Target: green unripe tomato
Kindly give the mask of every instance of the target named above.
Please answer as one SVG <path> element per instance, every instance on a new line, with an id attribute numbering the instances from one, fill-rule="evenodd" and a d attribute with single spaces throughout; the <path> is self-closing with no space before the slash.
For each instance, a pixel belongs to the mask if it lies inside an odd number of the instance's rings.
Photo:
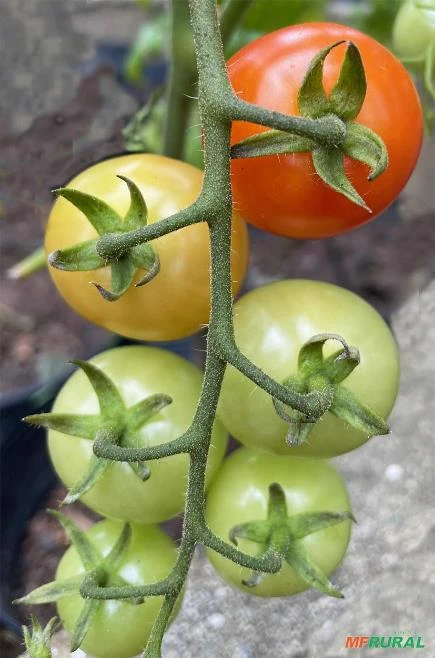
<path id="1" fill-rule="evenodd" d="M 392 37 L 394 50 L 401 58 L 423 58 L 427 49 L 431 42 L 435 40 L 435 4 L 434 0 L 426 0 L 418 2 L 418 0 L 407 0 L 400 9 L 395 20 Z"/>
<path id="2" fill-rule="evenodd" d="M 187 430 L 191 423 L 199 397 L 203 378 L 202 372 L 193 364 L 175 354 L 161 349 L 136 345 L 116 348 L 103 352 L 90 360 L 108 376 L 118 389 L 127 408 L 154 394 L 165 393 L 173 399 L 172 403 L 160 411 L 137 431 L 137 447 L 146 447 L 168 442 L 177 438 Z M 147 462 L 151 474 L 148 480 L 142 481 L 125 462 L 114 463 L 82 498 L 84 503 L 102 515 L 113 518 L 141 523 L 158 523 L 183 512 L 187 482 L 189 459 L 186 453 Z M 82 477 L 89 467 L 93 454 L 93 441 L 50 430 L 48 434 L 49 453 L 57 474 L 68 487 L 73 486 Z M 82 371 L 78 370 L 68 380 L 59 393 L 53 407 L 53 412 L 88 414 L 99 414 L 99 404 L 91 383 Z M 227 434 L 217 418 L 213 428 L 211 448 L 206 471 L 206 486 L 218 468 L 226 450 Z"/>
<path id="3" fill-rule="evenodd" d="M 313 512 L 350 512 L 350 504 L 344 481 L 336 469 L 326 461 L 306 458 L 295 458 L 257 452 L 242 447 L 227 458 L 211 486 L 207 498 L 206 516 L 208 524 L 215 534 L 228 542 L 230 530 L 237 525 L 266 519 L 268 503 L 268 488 L 271 483 L 277 482 L 284 491 L 289 516 Z M 268 575 L 255 587 L 246 587 L 241 581 L 250 578 L 251 572 L 208 548 L 207 557 L 221 576 L 233 586 L 253 595 L 268 597 L 288 596 L 308 589 L 307 583 L 285 562 L 278 574 Z M 351 532 L 351 521 L 345 521 L 303 537 L 303 545 L 312 561 L 328 576 L 342 560 L 346 552 Z M 250 555 L 258 555 L 262 548 L 259 544 L 240 537 L 237 548 Z"/>
<path id="4" fill-rule="evenodd" d="M 398 392 L 399 367 L 397 346 L 389 328 L 374 308 L 354 293 L 343 288 L 324 282 L 294 279 L 281 281 L 258 287 L 240 298 L 234 306 L 234 324 L 236 341 L 240 349 L 246 356 L 275 380 L 281 382 L 296 373 L 299 350 L 313 336 L 325 333 L 335 333 L 343 337 L 349 345 L 357 347 L 360 353 L 360 363 L 342 383 L 363 403 L 385 418 L 390 414 Z M 247 447 L 293 456 L 328 457 L 336 456 L 357 448 L 369 437 L 328 412 L 319 420 L 306 441 L 300 447 L 289 447 L 285 440 L 289 425 L 275 412 L 271 396 L 230 365 L 226 371 L 218 408 L 219 417 L 232 435 Z M 337 351 L 337 344 L 329 340 L 324 351 L 326 356 Z"/>
<path id="5" fill-rule="evenodd" d="M 146 644 L 153 624 L 163 602 L 163 597 L 147 597 L 141 605 L 119 600 L 110 600 L 101 602 L 82 643 L 81 649 L 90 655 L 99 658 L 128 658 L 140 654 Z M 174 566 L 177 556 L 177 551 L 174 544 L 165 533 L 155 526 L 132 525 L 131 542 L 116 572 L 127 584 L 136 586 L 153 583 L 165 578 Z M 122 531 L 123 523 L 111 520 L 106 520 L 95 524 L 86 534 L 103 558 L 109 553 Z M 58 600 L 57 606 L 60 619 L 67 631 L 72 632 L 83 607 L 84 601 L 78 594 Z M 86 572 L 75 547 L 71 546 L 60 560 L 55 579 L 61 581 Z"/>

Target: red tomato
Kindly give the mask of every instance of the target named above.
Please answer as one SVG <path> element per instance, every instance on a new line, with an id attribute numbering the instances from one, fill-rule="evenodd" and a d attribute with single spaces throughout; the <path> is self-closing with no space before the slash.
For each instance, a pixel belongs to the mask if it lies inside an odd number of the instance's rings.
<path id="1" fill-rule="evenodd" d="M 331 189 L 315 173 L 310 154 L 303 153 L 234 160 L 232 164 L 232 181 L 235 207 L 247 221 L 270 232 L 301 239 L 328 237 L 350 230 L 372 219 L 387 208 L 398 195 L 414 169 L 422 143 L 423 121 L 419 97 L 407 71 L 391 52 L 370 37 L 350 27 L 328 23 L 307 23 L 278 30 L 253 41 L 238 52 L 228 61 L 228 71 L 233 88 L 240 98 L 258 105 L 288 114 L 298 115 L 297 94 L 311 60 L 323 48 L 343 39 L 354 42 L 360 50 L 367 78 L 367 94 L 356 122 L 373 130 L 383 139 L 389 154 L 388 169 L 371 183 L 367 180 L 368 166 L 346 157 L 345 169 L 350 181 L 372 210 L 372 214 Z M 337 80 L 346 48 L 344 44 L 333 49 L 326 59 L 324 69 L 324 87 L 328 94 Z M 268 128 L 245 122 L 233 122 L 232 144 Z"/>

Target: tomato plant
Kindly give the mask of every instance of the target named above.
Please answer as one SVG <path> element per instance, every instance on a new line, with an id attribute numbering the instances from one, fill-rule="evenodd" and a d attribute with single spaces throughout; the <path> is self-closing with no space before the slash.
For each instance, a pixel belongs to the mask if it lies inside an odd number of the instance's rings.
<path id="1" fill-rule="evenodd" d="M 110 267 L 93 272 L 81 271 L 73 273 L 50 267 L 49 271 L 59 292 L 76 311 L 90 321 L 118 334 L 142 340 L 170 340 L 185 337 L 197 331 L 208 321 L 210 276 L 209 238 L 206 224 L 196 224 L 162 237 L 152 243 L 160 258 L 160 273 L 143 287 L 130 287 L 124 296 L 112 303 L 108 303 L 89 282 L 96 281 L 105 287 L 110 287 Z M 99 197 L 124 217 L 130 202 L 128 187 L 116 175 L 125 175 L 136 183 L 143 195 L 149 211 L 149 223 L 156 222 L 188 206 L 197 199 L 202 183 L 202 172 L 186 163 L 162 156 L 143 153 L 118 157 L 100 162 L 83 171 L 69 183 L 68 187 Z M 45 246 L 47 254 L 96 237 L 97 233 L 84 214 L 64 198 L 58 198 L 51 211 L 46 229 Z M 248 241 L 246 227 L 236 213 L 233 219 L 232 252 L 233 294 L 238 291 L 242 283 L 247 263 Z"/>
<path id="2" fill-rule="evenodd" d="M 295 372 L 299 348 L 315 334 L 337 332 L 351 345 L 358 345 L 361 362 L 343 383 L 366 404 L 386 419 L 389 415 L 397 395 L 399 374 L 397 346 L 390 330 L 376 311 L 362 299 L 350 291 L 328 283 L 304 280 L 285 280 L 257 288 L 241 298 L 234 306 L 234 320 L 236 340 L 240 349 L 260 367 L 277 380 L 282 381 Z M 368 437 L 328 412 L 317 423 L 305 443 L 298 447 L 289 448 L 285 441 L 288 424 L 277 415 L 270 396 L 230 366 L 225 375 L 219 407 L 219 415 L 230 433 L 247 446 L 284 454 L 329 457 L 348 452 L 365 442 Z M 331 354 L 337 347 L 330 343 L 327 348 Z"/>
<path id="3" fill-rule="evenodd" d="M 421 147 L 423 129 L 422 112 L 418 96 L 411 79 L 405 68 L 388 50 L 368 36 L 349 27 L 327 23 L 308 23 L 278 30 L 262 37 L 244 47 L 228 61 L 228 72 L 234 90 L 240 98 L 264 107 L 293 115 L 298 114 L 298 92 L 310 62 L 317 52 L 335 42 L 345 40 L 356 44 L 361 54 L 367 81 L 367 93 L 356 122 L 373 130 L 385 143 L 389 157 L 388 168 L 378 179 L 369 182 L 367 166 L 350 158 L 345 158 L 345 173 L 373 213 L 353 203 L 324 184 L 315 173 L 310 153 L 295 153 L 236 160 L 232 161 L 232 184 L 235 207 L 247 221 L 267 231 L 294 238 L 318 238 L 332 236 L 354 228 L 374 218 L 394 201 L 412 173 Z M 326 92 L 330 92 L 337 80 L 345 49 L 343 45 L 336 48 L 326 57 L 323 82 Z M 232 143 L 236 143 L 267 129 L 252 123 L 234 122 L 232 130 Z"/>
<path id="4" fill-rule="evenodd" d="M 202 374 L 196 366 L 174 354 L 157 348 L 138 346 L 127 346 L 106 351 L 94 357 L 91 362 L 109 376 L 119 391 L 127 408 L 154 394 L 164 393 L 172 398 L 172 403 L 156 413 L 137 432 L 134 437 L 136 447 L 156 445 L 169 442 L 182 434 L 190 425 L 200 393 Z M 112 464 L 81 499 L 90 507 L 105 516 L 143 523 L 161 522 L 183 511 L 188 469 L 188 455 L 179 454 L 147 463 L 150 473 L 149 479 L 142 481 L 126 462 Z M 71 487 L 85 474 L 91 463 L 93 452 L 92 441 L 50 430 L 48 436 L 48 446 L 51 459 L 58 475 L 67 486 Z M 53 413 L 71 413 L 89 415 L 98 413 L 99 407 L 97 397 L 85 373 L 81 370 L 74 373 L 59 392 L 53 407 Z M 207 468 L 207 483 L 211 480 L 223 457 L 226 447 L 226 431 L 217 419 L 213 431 L 212 446 Z"/>
<path id="5" fill-rule="evenodd" d="M 142 603 L 118 600 L 101 601 L 92 617 L 92 620 L 81 645 L 83 651 L 98 658 L 127 658 L 139 654 L 143 649 L 148 639 L 154 621 L 162 604 L 162 597 L 146 597 Z M 107 585 L 120 584 L 120 577 L 125 585 L 139 586 L 146 582 L 152 583 L 166 577 L 174 565 L 177 555 L 176 547 L 166 534 L 157 527 L 148 525 L 132 525 L 131 541 L 114 574 L 108 578 Z M 96 524 L 87 532 L 86 536 L 101 557 L 106 557 L 114 546 L 124 525 L 114 520 L 105 520 Z M 77 594 L 60 599 L 57 603 L 58 613 L 65 628 L 72 634 L 84 605 L 84 600 Z M 72 545 L 62 557 L 56 572 L 56 582 L 62 582 L 85 573 L 85 568 L 76 547 Z"/>
<path id="6" fill-rule="evenodd" d="M 183 535 L 172 572 L 140 579 L 140 587 L 125 586 L 127 575 L 119 575 L 113 569 L 130 544 L 128 523 L 101 565 L 76 528 L 70 533 L 86 571 L 77 579 L 58 569 L 67 590 L 65 605 L 78 590 L 85 604 L 71 622 L 63 609 L 58 608 L 66 626 L 74 625 L 72 648 L 94 639 L 88 621 L 98 621 L 99 610 L 118 609 L 127 637 L 131 631 L 120 605 L 140 608 L 142 597 L 165 597 L 143 656 L 159 657 L 163 636 L 184 586 L 196 545 L 203 544 L 227 579 L 241 588 L 252 587 L 260 595 L 285 595 L 313 586 L 332 596 L 341 596 L 326 577 L 340 562 L 348 545 L 351 515 L 345 486 L 334 468 L 321 460 L 306 457 L 339 454 L 361 444 L 368 436 L 349 429 L 343 422 L 352 404 L 355 418 L 362 409 L 360 426 L 390 430 L 385 422 L 397 392 L 397 350 L 388 328 L 374 311 L 354 294 L 326 284 L 306 281 L 282 282 L 253 291 L 237 304 L 232 314 L 233 295 L 240 284 L 246 263 L 246 228 L 234 215 L 230 181 L 233 173 L 234 202 L 254 223 L 296 237 L 322 237 L 350 229 L 369 219 L 368 203 L 376 216 L 394 199 L 410 175 L 420 148 L 422 123 L 417 93 L 401 65 L 379 45 L 350 28 L 320 23 L 281 30 L 249 45 L 228 63 L 232 86 L 226 72 L 215 0 L 173 0 L 171 16 L 173 68 L 166 97 L 171 101 L 165 119 L 164 152 L 180 158 L 183 140 L 179 137 L 189 118 L 185 84 L 196 76 L 203 133 L 205 176 L 186 164 L 142 153 L 98 163 L 71 181 L 71 187 L 57 190 L 58 198 L 48 222 L 46 249 L 58 289 L 78 312 L 114 331 L 137 338 L 170 339 L 187 335 L 208 321 L 207 351 L 204 377 L 191 365 L 153 348 L 120 348 L 97 356 L 92 362 L 75 361 L 81 370 L 66 383 L 55 403 L 54 414 L 38 414 L 27 420 L 50 427 L 49 445 L 55 467 L 70 488 L 66 502 L 81 497 L 92 509 L 139 522 L 159 521 L 180 513 L 184 505 Z M 257 453 L 243 448 L 229 458 L 211 485 L 206 514 L 205 491 L 225 451 L 225 431 L 215 417 L 219 405 L 229 427 L 237 437 L 264 450 Z M 241 21 L 247 3 L 229 2 L 221 9 L 222 32 L 227 40 L 231 33 L 231 21 Z M 26 596 L 27 603 L 57 600 L 66 593 L 53 585 Z M 289 456 L 283 440 L 288 425 L 298 427 L 299 437 L 310 438 Z M 193 28 L 197 73 L 193 73 L 184 29 L 189 17 Z M 100 623 L 95 646 L 88 649 L 99 655 L 112 618 Z M 269 128 L 272 135 L 251 139 L 247 145 L 244 136 Z M 87 285 L 93 270 L 100 295 Z M 141 536 L 141 556 L 146 555 L 147 535 Z M 332 353 L 331 336 L 343 346 Z M 291 373 L 298 354 L 298 375 Z M 306 428 L 319 422 L 309 436 Z M 118 635 L 108 647 L 114 652 Z M 322 352 L 326 340 L 329 357 Z"/>
<path id="7" fill-rule="evenodd" d="M 350 504 L 344 483 L 340 475 L 332 465 L 322 460 L 287 457 L 257 452 L 242 448 L 226 459 L 211 487 L 207 499 L 206 517 L 211 529 L 222 539 L 228 540 L 231 529 L 242 524 L 266 518 L 268 502 L 268 487 L 273 482 L 279 483 L 284 492 L 290 519 L 294 515 L 317 512 L 344 512 L 350 510 Z M 248 587 L 241 582 L 249 578 L 249 571 L 208 549 L 207 556 L 220 575 L 232 585 L 250 593 L 261 596 L 286 596 L 300 592 L 308 587 L 307 583 L 286 563 L 277 574 L 267 575 L 256 587 Z M 349 520 L 308 535 L 301 540 L 310 558 L 324 573 L 329 574 L 337 567 L 345 555 L 350 536 L 350 525 Z M 238 541 L 239 549 L 254 556 L 260 552 L 259 545 L 242 537 Z"/>

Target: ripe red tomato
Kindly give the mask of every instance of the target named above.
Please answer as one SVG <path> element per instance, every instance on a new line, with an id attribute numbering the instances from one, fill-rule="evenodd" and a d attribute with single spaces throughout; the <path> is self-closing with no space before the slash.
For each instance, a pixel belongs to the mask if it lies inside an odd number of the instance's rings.
<path id="1" fill-rule="evenodd" d="M 297 94 L 311 60 L 322 49 L 340 40 L 353 41 L 360 50 L 367 78 L 367 94 L 356 122 L 373 130 L 383 139 L 389 154 L 388 169 L 373 182 L 367 180 L 368 166 L 346 157 L 345 169 L 350 181 L 371 209 L 372 214 L 331 189 L 315 173 L 310 153 L 302 153 L 233 160 L 232 165 L 232 182 L 235 207 L 247 221 L 265 230 L 290 237 L 305 239 L 333 236 L 354 228 L 371 220 L 388 207 L 398 195 L 414 169 L 422 143 L 423 121 L 419 98 L 408 72 L 392 53 L 370 37 L 350 27 L 328 23 L 307 23 L 278 30 L 253 41 L 234 55 L 228 62 L 228 71 L 233 88 L 239 97 L 254 104 L 292 115 L 298 114 Z M 324 87 L 328 94 L 337 80 L 346 47 L 344 43 L 333 50 L 326 59 L 324 69 Z M 232 144 L 268 129 L 251 123 L 234 122 L 232 132 Z"/>

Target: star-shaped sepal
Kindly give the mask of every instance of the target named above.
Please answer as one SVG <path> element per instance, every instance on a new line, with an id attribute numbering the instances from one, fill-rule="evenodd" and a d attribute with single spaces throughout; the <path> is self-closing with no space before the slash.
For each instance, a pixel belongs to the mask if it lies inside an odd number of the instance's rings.
<path id="1" fill-rule="evenodd" d="M 73 522 L 70 518 L 56 511 L 50 511 L 58 519 L 76 550 L 83 565 L 85 572 L 61 581 L 56 580 L 42 586 L 15 602 L 21 604 L 43 604 L 56 602 L 66 597 L 80 595 L 80 588 L 88 577 L 92 577 L 100 587 L 117 586 L 128 586 L 128 584 L 118 573 L 120 567 L 128 549 L 131 539 L 131 528 L 129 524 L 125 524 L 119 536 L 107 556 L 103 557 L 89 539 Z M 91 598 L 83 600 L 83 605 L 71 637 L 70 648 L 72 652 L 78 649 L 82 643 L 88 631 L 97 612 L 103 601 Z M 125 601 L 135 605 L 143 603 L 144 598 L 132 598 Z"/>
<path id="2" fill-rule="evenodd" d="M 298 358 L 298 372 L 284 380 L 283 384 L 298 393 L 305 394 L 320 390 L 325 397 L 329 397 L 328 411 L 356 429 L 362 432 L 369 438 L 373 436 L 389 434 L 390 430 L 388 425 L 382 417 L 360 401 L 355 394 L 342 383 L 360 363 L 360 355 L 357 349 L 348 345 L 344 338 L 336 334 L 320 334 L 313 337 L 301 348 Z M 298 446 L 307 440 L 316 422 L 320 420 L 325 411 L 315 418 L 308 418 L 298 411 L 287 407 L 278 400 L 273 399 L 273 404 L 278 415 L 289 424 L 285 442 L 290 446 Z M 338 341 L 342 345 L 342 349 L 326 358 L 323 354 L 323 347 L 328 340 Z"/>
<path id="3" fill-rule="evenodd" d="M 150 396 L 127 409 L 118 390 L 113 382 L 101 369 L 89 362 L 76 360 L 74 364 L 81 368 L 88 378 L 98 398 L 100 413 L 95 415 L 54 413 L 35 414 L 22 419 L 33 426 L 42 426 L 66 434 L 87 440 L 133 448 L 137 446 L 137 434 L 141 427 L 172 402 L 172 398 L 164 393 Z M 77 500 L 89 490 L 114 462 L 110 460 L 92 455 L 88 468 L 81 478 L 72 486 L 63 502 L 67 504 Z M 139 478 L 144 481 L 150 477 L 151 473 L 149 466 L 144 462 L 127 462 Z"/>
<path id="4" fill-rule="evenodd" d="M 126 248 L 119 243 L 119 237 L 126 233 L 139 229 L 147 225 L 148 213 L 146 203 L 137 185 L 129 178 L 119 175 L 128 187 L 130 198 L 130 206 L 123 220 L 118 213 L 101 199 L 68 187 L 54 190 L 55 196 L 65 198 L 84 214 L 97 232 L 98 237 L 51 253 L 48 258 L 49 265 L 58 269 L 72 272 L 96 270 L 107 266 L 111 267 L 111 290 L 107 290 L 97 282 L 92 282 L 106 301 L 114 302 L 124 295 L 133 283 L 137 287 L 143 286 L 154 278 L 160 270 L 160 263 L 157 251 L 149 242 Z M 111 246 L 111 253 L 117 254 L 112 259 L 108 260 L 102 247 L 105 242 Z M 141 270 L 145 272 L 138 281 L 137 274 Z"/>
<path id="5" fill-rule="evenodd" d="M 332 597 L 343 598 L 341 592 L 334 587 L 327 576 L 311 558 L 308 551 L 304 545 L 303 539 L 307 536 L 336 524 L 355 520 L 351 512 L 347 511 L 340 512 L 320 511 L 289 516 L 284 492 L 279 483 L 272 483 L 269 487 L 269 499 L 267 520 L 255 520 L 233 527 L 228 535 L 230 539 L 236 546 L 239 539 L 246 539 L 260 546 L 260 555 L 272 550 L 281 558 L 281 564 L 286 563 L 294 570 L 296 574 L 306 582 L 309 587 L 316 589 Z M 266 578 L 269 574 L 253 571 L 250 579 L 241 581 L 247 587 L 255 587 Z"/>

